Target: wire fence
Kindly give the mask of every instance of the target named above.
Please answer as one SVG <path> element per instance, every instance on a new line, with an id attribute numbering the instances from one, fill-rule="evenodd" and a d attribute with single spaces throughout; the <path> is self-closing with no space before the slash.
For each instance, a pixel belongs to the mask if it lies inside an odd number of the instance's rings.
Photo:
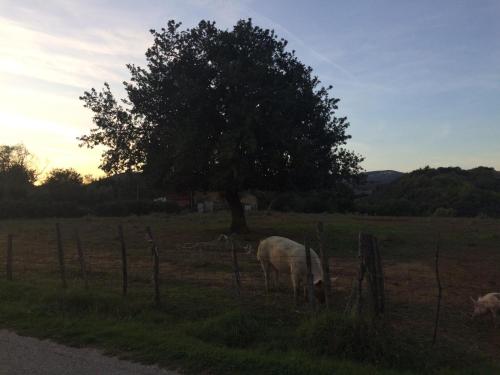
<path id="1" fill-rule="evenodd" d="M 40 228 L 19 228 L 4 235 L 3 245 L 4 251 L 0 252 L 0 278 L 34 282 L 61 280 L 61 287 L 86 287 L 90 290 L 105 288 L 124 294 L 148 292 L 156 303 L 169 304 L 167 289 L 172 283 L 184 283 L 196 288 L 214 289 L 240 304 L 270 304 L 288 306 L 292 309 L 298 308 L 292 299 L 290 275 L 282 273 L 277 287 L 271 282 L 271 292 L 266 294 L 263 270 L 256 257 L 257 243 L 233 241 L 219 237 L 209 241 L 194 239 L 191 243 L 176 239 L 160 230 L 139 225 L 85 225 L 73 223 L 56 226 L 48 224 Z M 442 243 L 438 263 L 441 286 L 439 329 L 440 334 L 458 337 L 468 344 L 479 339 L 470 316 L 473 308 L 469 298 L 496 291 L 500 283 L 500 254 L 455 254 Z M 427 255 L 416 261 L 383 259 L 386 306 L 386 315 L 408 329 L 415 327 L 429 331 L 430 338 L 438 304 L 439 287 L 436 278 L 436 265 L 434 255 Z M 333 309 L 343 310 L 348 300 L 359 272 L 359 258 L 354 254 L 350 257 L 335 257 L 332 251 L 326 259 L 331 272 Z M 285 259 L 281 265 L 275 265 L 278 269 L 289 267 L 290 259 Z M 321 245 L 316 239 L 311 243 L 317 250 Z M 500 340 L 492 338 L 495 346 L 500 347 Z"/>

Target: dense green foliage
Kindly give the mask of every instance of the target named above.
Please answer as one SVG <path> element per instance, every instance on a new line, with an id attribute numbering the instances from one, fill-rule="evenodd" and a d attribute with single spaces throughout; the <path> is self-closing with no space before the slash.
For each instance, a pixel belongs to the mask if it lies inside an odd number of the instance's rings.
<path id="1" fill-rule="evenodd" d="M 155 188 L 151 180 L 140 173 L 123 173 L 95 180 L 85 179 L 75 170 L 58 168 L 49 171 L 44 178 L 39 181 L 40 185 L 35 185 L 36 170 L 31 155 L 23 145 L 16 146 L 0 146 L 0 215 L 0 219 L 17 218 L 68 217 L 78 217 L 86 215 L 111 216 L 143 215 L 155 212 L 165 212 L 172 213 L 181 211 L 174 201 L 162 202 L 154 201 L 153 198 L 165 196 L 165 191 Z M 354 197 L 351 189 L 345 184 L 340 183 L 332 190 L 297 192 L 255 192 L 260 210 L 270 206 L 274 210 L 300 212 L 339 212 L 352 211 Z"/>
<path id="2" fill-rule="evenodd" d="M 354 211 L 354 194 L 352 190 L 344 184 L 338 184 L 335 188 L 328 190 L 301 192 L 284 192 L 280 193 L 270 192 L 254 192 L 259 201 L 259 208 L 285 212 L 323 213 L 324 212 L 350 212 Z"/>
<path id="3" fill-rule="evenodd" d="M 79 217 L 87 215 L 121 217 L 131 215 L 145 215 L 155 212 L 172 213 L 176 213 L 180 211 L 179 207 L 174 203 L 170 202 L 156 202 L 149 200 L 115 200 L 108 202 L 79 203 L 74 201 L 59 202 L 49 201 L 38 201 L 34 199 L 29 200 L 15 201 L 0 201 L 0 219 L 26 218 L 33 219 L 37 218 L 56 217 L 68 218 L 71 217 Z"/>
<path id="4" fill-rule="evenodd" d="M 38 174 L 33 162 L 33 157 L 23 145 L 7 146 L 0 146 L 0 219 L 19 218 L 66 217 L 78 217 L 86 215 L 107 216 L 114 216 L 141 215 L 156 212 L 179 212 L 178 206 L 172 202 L 156 202 L 152 200 L 158 194 L 142 176 L 131 173 L 114 176 L 84 183 L 83 177 L 73 169 L 54 169 L 49 172 L 39 185 L 35 185 L 35 181 Z"/>
<path id="5" fill-rule="evenodd" d="M 387 185 L 381 186 L 370 196 L 362 198 L 357 201 L 357 209 L 361 212 L 380 215 L 457 216 L 474 216 L 483 215 L 496 217 L 500 216 L 500 173 L 491 168 L 481 167 L 469 170 L 463 170 L 459 168 L 439 168 L 435 169 L 427 167 L 407 174 Z"/>
<path id="6" fill-rule="evenodd" d="M 303 191 L 329 188 L 358 176 L 361 158 L 344 147 L 350 137 L 346 132 L 349 125 L 345 117 L 336 117 L 339 99 L 330 97 L 329 92 L 307 66 L 300 62 L 293 51 L 287 51 L 287 42 L 277 37 L 273 31 L 254 26 L 251 20 L 239 20 L 232 30 L 217 29 L 214 22 L 201 21 L 195 28 L 180 31 L 181 24 L 169 20 L 167 28 L 152 32 L 154 43 L 146 52 L 147 66 L 128 65 L 132 79 L 124 85 L 127 92 L 126 107 L 119 105 L 107 84 L 101 92 L 91 89 L 82 96 L 85 106 L 93 111 L 95 128 L 80 138 L 83 144 L 92 147 L 99 145 L 107 146 L 101 166 L 108 174 L 132 169 L 143 170 L 163 186 L 183 190 L 208 190 L 224 192 L 233 214 L 232 230 L 246 230 L 243 209 L 238 198 L 238 192 L 255 189 L 270 191 Z"/>

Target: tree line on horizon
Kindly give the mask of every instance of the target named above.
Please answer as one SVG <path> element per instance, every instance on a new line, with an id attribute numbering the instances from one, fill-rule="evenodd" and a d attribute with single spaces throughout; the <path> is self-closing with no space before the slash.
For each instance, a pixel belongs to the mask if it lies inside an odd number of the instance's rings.
<path id="1" fill-rule="evenodd" d="M 435 168 L 425 167 L 403 175 L 391 183 L 379 186 L 371 195 L 357 199 L 356 204 L 357 211 L 373 215 L 396 216 L 430 216 L 453 217 L 457 216 L 464 217 L 500 217 L 500 173 L 493 168 L 481 167 L 465 170 L 458 167 L 447 167 Z"/>
<path id="2" fill-rule="evenodd" d="M 267 191 L 253 191 L 259 202 L 259 209 L 269 209 L 285 212 L 303 212 L 310 213 L 337 212 L 389 216 L 430 216 L 451 217 L 460 216 L 473 217 L 478 216 L 500 217 L 500 173 L 491 168 L 482 167 L 466 170 L 457 167 L 449 168 L 433 168 L 425 167 L 403 175 L 391 183 L 381 185 L 369 196 L 356 197 L 354 193 L 356 186 L 342 185 L 342 189 L 320 190 L 301 192 L 291 190 L 279 193 Z M 165 191 L 154 187 L 154 183 L 139 173 L 125 173 L 93 180 L 85 178 L 75 170 L 57 168 L 50 171 L 41 179 L 30 152 L 22 145 L 0 145 L 0 218 L 75 217 L 86 215 L 109 216 L 119 216 L 147 214 L 154 212 L 176 213 L 181 210 L 175 202 L 154 202 L 154 198 L 165 195 Z"/>
<path id="3" fill-rule="evenodd" d="M 72 168 L 56 168 L 51 170 L 42 178 L 34 162 L 34 157 L 23 144 L 16 145 L 0 145 L 0 219 L 21 217 L 26 218 L 49 217 L 76 217 L 90 214 L 102 216 L 122 216 L 132 214 L 145 214 L 156 211 L 164 211 L 174 212 L 178 209 L 171 204 L 155 203 L 151 200 L 157 193 L 142 179 L 136 175 L 125 174 L 111 178 L 90 179 L 83 176 Z"/>
<path id="4" fill-rule="evenodd" d="M 0 145 L 0 219 L 12 218 L 65 217 L 77 217 L 85 215 L 110 216 L 119 216 L 147 214 L 154 212 L 176 213 L 182 211 L 175 201 L 154 201 L 155 198 L 163 197 L 169 192 L 156 186 L 146 175 L 135 172 L 127 172 L 97 179 L 83 176 L 72 168 L 54 168 L 42 177 L 34 162 L 34 157 L 23 144 L 16 145 Z M 346 212 L 352 210 L 354 196 L 352 190 L 346 184 L 342 190 L 328 191 L 328 190 L 300 193 L 291 191 L 279 193 L 275 192 L 253 191 L 258 199 L 260 208 L 282 211 L 311 212 Z"/>

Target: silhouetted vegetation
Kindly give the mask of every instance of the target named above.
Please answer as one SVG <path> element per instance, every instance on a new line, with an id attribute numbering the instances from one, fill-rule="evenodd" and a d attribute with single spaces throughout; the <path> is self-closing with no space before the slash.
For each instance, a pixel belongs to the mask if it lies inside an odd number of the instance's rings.
<path id="1" fill-rule="evenodd" d="M 354 203 L 354 191 L 347 185 L 339 182 L 335 187 L 329 190 L 325 190 L 302 192 L 296 192 L 292 191 L 279 193 L 273 192 L 257 192 L 255 193 L 259 201 L 259 209 L 265 209 L 267 208 L 275 211 L 288 212 L 320 213 L 327 212 L 353 212 L 355 208 Z"/>
<path id="2" fill-rule="evenodd" d="M 457 168 L 432 168 L 426 167 L 401 176 L 390 183 L 378 185 L 371 195 L 355 199 L 353 189 L 344 182 L 338 182 L 329 189 L 302 191 L 293 190 L 277 192 L 255 190 L 259 209 L 292 212 L 319 213 L 324 212 L 356 212 L 388 216 L 427 216 L 446 217 L 463 216 L 500 217 L 500 173 L 491 168 L 481 167 L 469 170 Z M 30 153 L 23 145 L 7 146 L 0 146 L 0 219 L 13 218 L 76 217 L 87 215 L 108 216 L 144 215 L 156 212 L 177 213 L 181 210 L 175 201 L 155 200 L 156 197 L 164 197 L 168 191 L 156 188 L 152 180 L 144 173 L 132 172 L 118 174 L 84 183 L 84 178 L 74 169 L 53 169 L 36 185 L 38 173 Z"/>
<path id="3" fill-rule="evenodd" d="M 339 182 L 352 179 L 358 175 L 362 158 L 344 147 L 350 137 L 346 132 L 349 125 L 345 117 L 336 117 L 339 99 L 330 97 L 330 87 L 323 87 L 311 68 L 300 62 L 293 51 L 287 51 L 287 42 L 277 37 L 274 31 L 255 26 L 251 20 L 239 20 L 232 30 L 218 29 L 214 22 L 202 21 L 192 29 L 181 30 L 181 24 L 171 20 L 165 29 L 151 31 L 155 41 L 146 53 L 147 63 L 145 67 L 129 65 L 131 80 L 125 83 L 127 98 L 125 107 L 116 100 L 107 84 L 100 93 L 93 88 L 81 97 L 94 116 L 95 129 L 80 138 L 83 144 L 90 147 L 106 145 L 101 168 L 108 173 L 142 170 L 162 187 L 191 191 L 206 190 L 223 192 L 232 213 L 232 232 L 247 230 L 243 208 L 237 194 L 244 190 L 289 191 L 306 191 L 333 189 Z"/>
<path id="4" fill-rule="evenodd" d="M 84 179 L 78 172 L 72 169 L 54 169 L 48 172 L 46 176 L 39 185 L 35 185 L 38 173 L 33 161 L 33 157 L 24 145 L 7 146 L 3 144 L 0 148 L 0 219 L 17 218 L 68 217 L 77 217 L 85 215 L 110 216 L 142 215 L 154 212 L 179 212 L 179 207 L 173 202 L 157 202 L 152 199 L 162 193 L 151 188 L 149 183 L 139 173 L 127 173 L 100 179 L 84 184 Z"/>
<path id="5" fill-rule="evenodd" d="M 166 196 L 165 190 L 155 188 L 154 183 L 142 173 L 136 172 L 121 173 L 112 176 L 86 182 L 84 178 L 75 170 L 57 168 L 50 171 L 42 178 L 36 181 L 38 173 L 32 161 L 33 157 L 23 145 L 0 147 L 0 219 L 17 218 L 68 217 L 78 217 L 86 215 L 111 216 L 144 215 L 155 212 L 178 213 L 180 209 L 176 202 L 163 199 L 159 201 L 154 198 Z M 255 192 L 259 202 L 259 209 L 266 209 L 271 205 L 272 210 L 302 212 L 338 212 L 353 211 L 353 192 L 346 184 L 338 183 L 336 189 L 304 192 Z"/>
<path id="6" fill-rule="evenodd" d="M 361 212 L 380 215 L 437 216 L 489 216 L 496 217 L 500 216 L 500 173 L 491 168 L 481 167 L 469 170 L 464 170 L 460 168 L 439 168 L 435 169 L 427 167 L 407 174 L 392 183 L 380 187 L 370 196 L 358 199 L 356 208 Z"/>
<path id="7" fill-rule="evenodd" d="M 31 188 L 37 177 L 36 171 L 32 163 L 33 157 L 23 144 L 10 146 L 8 145 L 0 145 L 0 200 L 19 200 L 27 197 L 30 192 Z"/>

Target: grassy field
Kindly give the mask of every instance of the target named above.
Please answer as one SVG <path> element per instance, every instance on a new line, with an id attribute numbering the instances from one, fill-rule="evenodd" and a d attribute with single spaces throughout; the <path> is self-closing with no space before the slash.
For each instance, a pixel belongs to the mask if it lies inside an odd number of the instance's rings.
<path id="1" fill-rule="evenodd" d="M 212 214 L 162 215 L 120 218 L 89 218 L 59 220 L 62 229 L 69 288 L 63 291 L 58 275 L 55 228 L 56 219 L 1 221 L 0 226 L 0 246 L 4 248 L 8 232 L 14 236 L 14 282 L 5 281 L 5 273 L 0 273 L 0 325 L 22 333 L 50 338 L 74 345 L 94 346 L 124 357 L 186 371 L 227 374 L 430 373 L 495 373 L 500 371 L 495 362 L 500 353 L 500 340 L 489 319 L 470 321 L 471 305 L 469 297 L 497 290 L 500 279 L 500 221 L 485 219 L 399 218 L 332 215 L 280 214 L 252 213 L 248 219 L 252 232 L 241 240 L 256 246 L 259 240 L 269 235 L 282 235 L 301 241 L 307 235 L 313 239 L 315 224 L 320 220 L 325 223 L 325 240 L 334 276 L 338 278 L 334 286 L 334 306 L 332 312 L 321 311 L 313 317 L 305 305 L 293 306 L 286 279 L 279 289 L 267 297 L 263 292 L 263 277 L 254 254 L 239 253 L 242 276 L 242 297 L 236 298 L 231 269 L 231 254 L 224 246 L 195 247 L 195 243 L 213 240 L 228 227 L 229 217 L 223 213 Z M 387 314 L 379 324 L 357 324 L 341 314 L 357 271 L 357 235 L 361 230 L 378 236 L 383 257 L 387 297 Z M 160 249 L 162 307 L 155 307 L 152 302 L 150 249 L 144 235 L 146 226 L 150 226 Z M 434 254 L 438 236 L 441 244 L 441 276 L 444 287 L 443 306 L 437 346 L 430 348 L 437 291 L 434 276 Z M 117 237 L 117 224 L 123 224 L 129 259 L 130 284 L 128 297 L 121 297 L 120 247 Z M 79 230 L 90 273 L 90 288 L 85 290 L 78 271 L 74 234 L 75 229 Z M 6 264 L 3 250 L 0 262 Z"/>

